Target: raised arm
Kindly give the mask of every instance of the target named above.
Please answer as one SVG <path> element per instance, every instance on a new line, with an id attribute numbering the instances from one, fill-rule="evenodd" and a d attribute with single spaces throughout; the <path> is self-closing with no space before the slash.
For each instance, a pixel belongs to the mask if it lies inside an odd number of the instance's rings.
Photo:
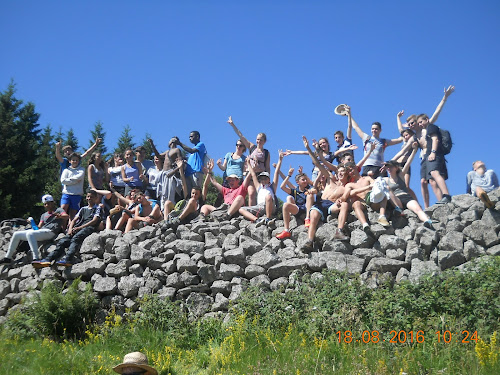
<path id="1" fill-rule="evenodd" d="M 294 186 L 289 179 L 288 179 L 286 183 L 290 188 L 295 188 L 295 184 Z M 285 180 L 286 176 L 280 169 L 279 173 L 280 177 L 284 180 Z M 276 168 L 277 164 L 275 163 L 273 163 L 273 167 Z M 286 152 L 285 155 L 287 155 Z"/>
<path id="2" fill-rule="evenodd" d="M 361 138 L 363 142 L 364 140 L 368 135 L 362 131 L 358 124 L 357 123 L 352 116 L 351 112 L 348 113 L 350 113 L 350 117 L 351 119 L 352 125 L 354 129 L 360 138 Z"/>
<path id="3" fill-rule="evenodd" d="M 96 139 L 93 145 L 81 155 L 82 160 L 83 159 L 94 151 L 98 145 L 102 142 L 102 138 L 96 138 Z"/>
<path id="4" fill-rule="evenodd" d="M 309 143 L 306 137 L 302 136 L 304 144 L 304 145 L 310 156 L 314 165 L 319 169 L 322 174 L 328 177 L 332 174 L 319 162 L 309 146 Z"/>
<path id="5" fill-rule="evenodd" d="M 158 157 L 160 159 L 164 159 L 165 157 L 165 155 L 162 155 L 157 149 L 151 138 L 149 138 L 148 141 L 149 142 L 156 157 Z"/>
<path id="6" fill-rule="evenodd" d="M 397 113 L 397 122 L 398 130 L 400 134 L 402 133 L 404 129 L 401 120 L 401 118 L 404 114 L 404 110 L 401 110 L 401 111 Z"/>
<path id="7" fill-rule="evenodd" d="M 253 182 L 256 189 L 259 185 L 258 179 L 256 175 L 255 171 L 251 164 L 250 158 L 247 158 L 246 160 L 248 172 L 251 176 Z"/>
<path id="8" fill-rule="evenodd" d="M 429 122 L 432 124 L 436 122 L 449 96 L 454 92 L 455 88 L 455 87 L 451 85 L 447 88 L 444 88 L 444 94 L 442 99 L 438 105 L 434 113 L 430 119 Z"/>
<path id="9" fill-rule="evenodd" d="M 280 150 L 278 151 L 279 155 L 278 163 L 277 163 L 275 171 L 272 185 L 273 187 L 274 193 L 276 193 L 276 188 L 279 181 L 280 174 L 280 170 L 282 163 L 283 159 L 285 155 L 282 150 Z"/>
<path id="10" fill-rule="evenodd" d="M 287 155 L 308 155 L 308 152 L 303 150 L 298 151 L 294 151 L 290 150 L 287 149 L 285 153 Z"/>
<path id="11" fill-rule="evenodd" d="M 254 144 L 247 139 L 236 126 L 233 121 L 232 118 L 232 116 L 229 116 L 227 123 L 231 126 L 240 139 L 249 151 Z"/>
<path id="12" fill-rule="evenodd" d="M 207 176 L 206 175 L 205 181 L 203 186 L 203 190 L 205 190 L 205 183 L 207 183 L 207 181 L 212 183 L 217 190 L 221 193 L 222 193 L 222 185 L 218 183 L 214 177 L 213 176 L 213 170 L 214 166 L 213 159 L 210 159 L 208 163 L 206 168 L 204 168 L 204 171 Z M 207 190 L 208 188 L 208 183 L 207 185 Z"/>
<path id="13" fill-rule="evenodd" d="M 397 154 L 393 156 L 391 160 L 397 160 L 409 151 L 412 147 L 412 142 L 408 142 Z"/>
<path id="14" fill-rule="evenodd" d="M 288 175 L 286 175 L 283 181 L 280 186 L 281 189 L 288 194 L 291 194 L 291 190 L 287 185 L 289 182 L 289 180 L 292 176 L 294 171 L 294 167 L 290 167 L 288 173 Z"/>
<path id="15" fill-rule="evenodd" d="M 227 165 L 227 159 L 228 158 L 224 157 L 224 161 L 222 164 L 222 160 L 220 157 L 217 161 L 217 164 L 219 168 L 223 171 L 226 171 Z"/>
<path id="16" fill-rule="evenodd" d="M 350 108 L 347 104 L 345 107 L 346 113 L 347 111 L 348 123 L 347 132 L 346 137 L 351 140 L 352 140 L 352 128 L 353 128 L 351 112 Z"/>
<path id="17" fill-rule="evenodd" d="M 411 145 L 412 149 L 413 149 L 411 154 L 407 160 L 402 170 L 403 175 L 404 174 L 407 174 L 410 168 L 412 162 L 417 152 L 418 147 L 418 143 L 417 142 L 413 142 Z"/>
<path id="18" fill-rule="evenodd" d="M 61 141 L 58 141 L 55 145 L 55 153 L 56 159 L 57 159 L 59 163 L 61 163 L 63 162 L 63 158 L 61 154 Z"/>
<path id="19" fill-rule="evenodd" d="M 371 142 L 366 143 L 369 144 L 370 144 L 370 149 L 366 153 L 362 159 L 355 165 L 359 168 L 361 168 L 364 164 L 365 162 L 369 157 L 375 148 L 376 146 L 376 144 Z"/>
<path id="20" fill-rule="evenodd" d="M 195 148 L 192 148 L 181 142 L 178 137 L 174 137 L 176 140 L 176 144 L 180 146 L 182 148 L 187 152 L 192 154 L 198 152 L 199 150 Z"/>

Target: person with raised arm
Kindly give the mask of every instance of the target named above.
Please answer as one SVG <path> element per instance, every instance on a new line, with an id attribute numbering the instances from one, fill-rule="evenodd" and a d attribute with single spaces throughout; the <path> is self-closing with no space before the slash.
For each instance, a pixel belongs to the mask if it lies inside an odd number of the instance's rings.
<path id="1" fill-rule="evenodd" d="M 255 144 L 249 141 L 236 126 L 233 121 L 230 115 L 227 123 L 231 126 L 249 152 L 248 160 L 251 160 L 254 171 L 258 176 L 262 172 L 266 172 L 270 175 L 270 155 L 268 150 L 264 148 L 267 138 L 265 133 L 261 133 L 257 134 L 256 140 Z M 256 204 L 257 191 L 257 187 L 251 182 L 248 188 L 248 203 L 250 207 Z"/>
<path id="2" fill-rule="evenodd" d="M 310 225 L 308 229 L 308 239 L 302 247 L 302 251 L 307 253 L 312 251 L 314 246 L 314 238 L 320 220 L 326 221 L 329 214 L 338 213 L 338 226 L 334 234 L 334 238 L 340 240 L 348 240 L 349 238 L 344 232 L 344 227 L 346 223 L 349 206 L 348 202 L 342 198 L 345 192 L 345 185 L 347 184 L 348 178 L 346 171 L 343 165 L 339 165 L 335 175 L 317 160 L 315 153 L 311 150 L 307 138 L 303 136 L 303 143 L 311 158 L 316 167 L 320 170 L 320 176 L 326 176 L 326 181 L 324 189 L 322 193 L 318 192 L 316 200 L 310 211 Z"/>
<path id="3" fill-rule="evenodd" d="M 330 145 L 328 139 L 325 137 L 321 137 L 316 143 L 315 139 L 311 140 L 316 151 L 315 152 L 317 159 L 319 159 L 322 164 L 325 159 L 331 166 L 335 158 L 334 153 L 330 151 Z M 294 151 L 290 150 L 286 150 L 286 155 L 309 155 L 307 151 L 305 150 Z M 315 180 L 319 174 L 319 169 L 313 162 L 313 168 L 311 176 L 311 180 Z M 320 157 L 324 157 L 321 160 Z"/>
<path id="4" fill-rule="evenodd" d="M 269 172 L 263 171 L 257 176 L 251 161 L 249 157 L 247 160 L 247 167 L 254 184 L 257 188 L 257 204 L 253 206 L 245 206 L 239 209 L 239 213 L 245 218 L 258 226 L 263 225 L 269 225 L 275 221 L 271 218 L 276 208 L 275 196 L 276 192 L 275 188 L 278 182 L 279 176 L 279 172 L 275 172 L 273 182 L 271 183 Z M 279 159 L 277 169 L 278 171 L 282 160 Z"/>
<path id="5" fill-rule="evenodd" d="M 345 139 L 343 132 L 339 130 L 334 133 L 335 140 L 337 143 L 337 148 L 334 154 L 335 159 L 337 160 L 337 164 L 340 163 L 340 158 L 345 152 L 349 152 L 354 156 L 354 151 L 358 147 L 352 144 L 352 120 L 350 108 L 348 105 L 344 105 L 345 111 L 348 118 L 347 136 Z"/>
<path id="6" fill-rule="evenodd" d="M 207 165 L 207 180 L 222 194 L 225 206 L 227 206 L 227 213 L 221 218 L 224 220 L 229 220 L 235 215 L 244 204 L 252 174 L 247 174 L 242 184 L 239 176 L 235 174 L 229 174 L 226 178 L 227 183 L 230 187 L 226 187 L 218 183 L 213 176 L 213 170 L 214 164 L 212 158 Z M 209 214 L 217 209 L 214 206 L 205 204 L 201 209 L 200 213 L 205 217 L 209 215 Z"/>
<path id="7" fill-rule="evenodd" d="M 286 201 L 283 205 L 283 213 L 284 229 L 280 234 L 276 235 L 276 238 L 283 240 L 291 237 L 290 224 L 291 215 L 297 216 L 303 214 L 307 215 L 305 220 L 309 223 L 306 227 L 310 226 L 309 212 L 314 202 L 314 195 L 309 192 L 310 185 L 309 184 L 309 179 L 305 174 L 300 173 L 295 176 L 295 180 L 297 184 L 297 188 L 289 188 L 287 185 L 294 172 L 294 168 L 290 167 L 288 173 L 285 177 L 280 187 L 285 192 L 288 194 Z M 286 154 L 280 152 L 279 158 L 282 159 Z M 278 168 L 275 170 L 279 171 Z"/>
<path id="8" fill-rule="evenodd" d="M 134 209 L 132 217 L 128 218 L 124 233 L 129 233 L 132 229 L 136 229 L 156 223 L 161 219 L 161 212 L 159 204 L 154 200 L 147 199 L 142 192 L 138 192 L 135 197 L 138 204 Z"/>
<path id="9" fill-rule="evenodd" d="M 60 165 L 60 174 L 62 174 L 63 170 L 69 167 L 70 165 L 69 159 L 70 155 L 74 153 L 74 151 L 71 145 L 65 145 L 62 149 L 64 156 L 61 153 L 61 145 L 62 141 L 60 139 L 55 145 L 55 154 L 56 158 Z M 94 144 L 81 155 L 81 159 L 83 159 L 93 152 L 96 148 L 102 141 L 102 138 L 96 138 Z"/>
<path id="10" fill-rule="evenodd" d="M 81 156 L 77 153 L 73 153 L 69 156 L 70 166 L 63 170 L 60 179 L 62 185 L 63 185 L 61 201 L 61 208 L 68 213 L 71 220 L 73 218 L 80 208 L 80 204 L 84 191 L 84 177 L 85 172 L 83 167 L 80 166 Z"/>
<path id="11" fill-rule="evenodd" d="M 207 151 L 204 143 L 200 139 L 200 133 L 197 131 L 191 131 L 189 137 L 190 142 L 195 145 L 192 148 L 181 142 L 178 137 L 174 137 L 176 144 L 190 154 L 187 160 L 186 168 L 184 172 L 188 186 L 188 192 L 194 187 L 201 187 L 203 182 L 203 173 L 204 161 Z"/>

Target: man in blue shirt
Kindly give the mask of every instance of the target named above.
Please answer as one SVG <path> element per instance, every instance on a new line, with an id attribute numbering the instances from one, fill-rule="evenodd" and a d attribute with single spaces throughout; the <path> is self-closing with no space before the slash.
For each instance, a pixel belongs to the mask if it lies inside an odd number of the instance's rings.
<path id="1" fill-rule="evenodd" d="M 185 175 L 187 182 L 189 192 L 194 187 L 201 187 L 203 183 L 203 169 L 205 157 L 207 153 L 204 143 L 200 141 L 200 133 L 197 131 L 192 131 L 189 136 L 190 143 L 196 145 L 192 148 L 186 145 L 181 142 L 178 137 L 174 137 L 176 141 L 176 144 L 183 148 L 186 152 L 190 153 L 188 158 L 186 167 L 185 171 Z"/>

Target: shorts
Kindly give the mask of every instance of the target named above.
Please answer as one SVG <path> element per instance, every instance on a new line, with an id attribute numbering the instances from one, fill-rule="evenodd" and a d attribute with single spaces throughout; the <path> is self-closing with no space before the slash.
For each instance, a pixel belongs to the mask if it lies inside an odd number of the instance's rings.
<path id="1" fill-rule="evenodd" d="M 381 166 L 372 166 L 366 165 L 368 166 L 364 166 L 362 170 L 362 176 L 368 176 L 369 171 L 370 172 L 373 172 L 372 178 L 375 179 L 380 176 L 385 177 L 387 177 L 387 172 L 385 172 L 381 173 L 380 170 Z"/>
<path id="2" fill-rule="evenodd" d="M 306 212 L 306 205 L 304 204 L 302 205 L 297 205 L 297 206 L 299 210 L 297 214 L 295 215 L 298 216 L 302 214 L 305 214 Z"/>
<path id="3" fill-rule="evenodd" d="M 265 214 L 265 204 L 257 204 L 259 205 L 251 206 L 246 206 L 241 208 L 249 212 L 258 218 L 259 217 Z"/>
<path id="4" fill-rule="evenodd" d="M 78 210 L 80 209 L 80 204 L 82 197 L 83 196 L 77 195 L 63 194 L 61 198 L 61 206 L 65 204 L 69 204 L 69 209 Z"/>
<path id="5" fill-rule="evenodd" d="M 421 179 L 430 180 L 432 177 L 430 172 L 437 170 L 442 177 L 446 180 L 448 179 L 448 174 L 446 165 L 446 161 L 443 155 L 436 155 L 435 160 L 431 161 L 427 160 L 428 156 L 427 154 L 423 160 L 422 159 L 421 166 Z"/>
<path id="6" fill-rule="evenodd" d="M 401 201 L 401 202 L 405 208 L 410 201 L 411 201 L 415 199 L 410 195 L 406 193 L 398 195 L 395 196 Z"/>
<path id="7" fill-rule="evenodd" d="M 328 216 L 331 212 L 331 209 L 334 204 L 335 203 L 329 200 L 321 200 L 320 202 L 316 202 L 312 207 L 311 210 L 313 210 L 318 211 L 321 215 L 322 220 L 325 221 Z"/>

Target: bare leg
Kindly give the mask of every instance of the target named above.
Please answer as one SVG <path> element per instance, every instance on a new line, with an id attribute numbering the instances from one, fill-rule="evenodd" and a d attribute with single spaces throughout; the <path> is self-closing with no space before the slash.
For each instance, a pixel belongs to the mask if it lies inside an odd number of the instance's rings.
<path id="1" fill-rule="evenodd" d="M 245 198 L 244 200 L 243 196 L 237 196 L 231 205 L 228 211 L 228 215 L 231 216 L 232 216 L 238 212 L 239 210 L 244 204 Z"/>
<path id="2" fill-rule="evenodd" d="M 168 218 L 169 213 L 170 213 L 174 206 L 173 202 L 169 200 L 167 200 L 164 204 L 164 220 L 167 220 Z"/>
<path id="3" fill-rule="evenodd" d="M 439 172 L 440 171 L 435 170 L 430 172 L 432 176 L 440 190 L 443 195 L 449 195 L 449 192 L 446 183 L 444 179 Z"/>
<path id="4" fill-rule="evenodd" d="M 270 219 L 272 217 L 275 207 L 273 196 L 269 194 L 269 195 L 266 196 L 265 208 L 266 212 L 266 217 Z"/>
<path id="5" fill-rule="evenodd" d="M 196 211 L 197 205 L 197 200 L 190 198 L 186 206 L 183 211 L 179 217 L 180 221 L 181 220 L 185 219 L 188 215 Z"/>
<path id="6" fill-rule="evenodd" d="M 363 210 L 363 206 L 360 201 L 355 201 L 354 203 L 353 201 L 352 207 L 358 219 L 362 224 L 363 226 L 367 225 L 367 221 Z"/>
<path id="7" fill-rule="evenodd" d="M 422 222 L 429 220 L 429 218 L 422 209 L 418 202 L 415 200 L 413 200 L 407 203 L 407 208 L 414 212 L 419 218 Z"/>
<path id="8" fill-rule="evenodd" d="M 130 218 L 127 222 L 127 224 L 124 233 L 128 233 L 129 232 L 133 229 L 139 228 L 138 227 L 138 221 L 132 218 Z"/>
<path id="9" fill-rule="evenodd" d="M 250 221 L 253 222 L 258 219 L 257 218 L 257 217 L 248 211 L 243 208 L 240 208 L 238 212 L 245 218 Z"/>
<path id="10" fill-rule="evenodd" d="M 306 219 L 309 219 L 310 211 L 312 206 L 313 206 L 315 199 L 315 195 L 313 194 L 308 194 L 306 197 Z"/>
<path id="11" fill-rule="evenodd" d="M 252 206 L 256 205 L 257 199 L 257 195 L 256 188 L 254 187 L 252 182 L 251 182 L 248 187 L 248 205 L 250 206 Z"/>
<path id="12" fill-rule="evenodd" d="M 424 207 L 427 208 L 429 207 L 429 196 L 428 185 L 428 181 L 424 179 L 421 179 L 421 191 L 424 202 Z"/>
<path id="13" fill-rule="evenodd" d="M 295 205 L 293 197 L 289 196 L 288 198 L 287 196 L 287 202 L 283 204 L 283 213 L 284 227 L 287 232 L 288 230 L 289 232 L 291 215 L 296 215 L 299 211 L 299 209 L 297 205 Z"/>
<path id="14" fill-rule="evenodd" d="M 215 210 L 215 207 L 211 205 L 203 205 L 200 210 L 200 213 L 204 215 L 205 216 L 209 215 L 209 214 Z"/>
<path id="15" fill-rule="evenodd" d="M 313 240 L 317 229 L 318 224 L 321 218 L 321 214 L 316 210 L 311 210 L 310 215 L 311 224 L 310 225 L 308 231 L 308 239 Z"/>

